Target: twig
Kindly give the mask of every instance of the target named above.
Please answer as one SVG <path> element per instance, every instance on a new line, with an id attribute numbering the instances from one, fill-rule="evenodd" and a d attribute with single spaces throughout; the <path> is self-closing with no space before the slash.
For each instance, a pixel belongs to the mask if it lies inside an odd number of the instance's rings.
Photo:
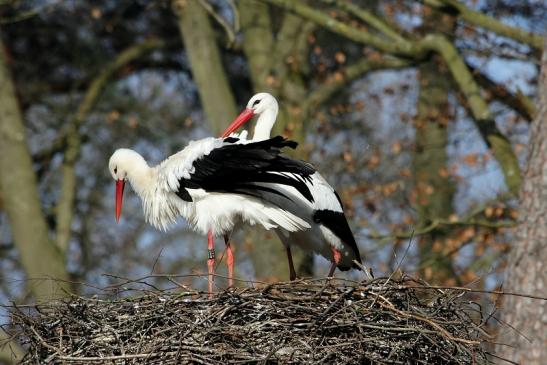
<path id="1" fill-rule="evenodd" d="M 444 6 L 449 6 L 458 11 L 458 16 L 465 20 L 467 22 L 491 31 L 495 33 L 518 41 L 529 45 L 537 49 L 542 49 L 543 45 L 543 38 L 541 35 L 532 33 L 527 31 L 504 24 L 495 18 L 479 12 L 471 10 L 464 4 L 456 0 L 423 0 L 427 4 L 435 7 Z"/>
<path id="2" fill-rule="evenodd" d="M 217 22 L 224 29 L 227 36 L 228 37 L 227 48 L 231 48 L 235 43 L 235 32 L 223 17 L 220 16 L 206 0 L 198 0 L 200 4 Z"/>
<path id="3" fill-rule="evenodd" d="M 0 25 L 5 24 L 10 24 L 22 21 L 29 19 L 54 7 L 60 3 L 60 0 L 55 1 L 41 6 L 38 6 L 32 9 L 20 12 L 14 16 L 7 18 L 0 18 Z"/>

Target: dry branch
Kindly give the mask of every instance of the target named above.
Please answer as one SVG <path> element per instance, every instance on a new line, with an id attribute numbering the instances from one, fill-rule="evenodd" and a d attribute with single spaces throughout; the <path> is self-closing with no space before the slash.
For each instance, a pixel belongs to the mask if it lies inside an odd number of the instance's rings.
<path id="1" fill-rule="evenodd" d="M 368 45 L 389 54 L 419 58 L 424 55 L 421 49 L 410 42 L 401 43 L 399 42 L 388 41 L 381 37 L 371 33 L 363 31 L 355 27 L 335 19 L 324 12 L 311 7 L 302 2 L 287 0 L 260 0 L 263 2 L 271 4 L 289 11 L 303 18 L 311 21 L 333 32 L 341 35 L 355 42 Z"/>
<path id="2" fill-rule="evenodd" d="M 533 101 L 521 91 L 519 89 L 516 93 L 512 93 L 505 85 L 498 84 L 494 81 L 485 73 L 467 64 L 467 67 L 470 69 L 479 85 L 490 93 L 492 98 L 508 106 L 528 121 L 531 122 L 536 114 L 536 107 Z"/>
<path id="3" fill-rule="evenodd" d="M 411 49 L 410 41 L 409 41 L 403 37 L 404 31 L 400 28 L 394 28 L 394 24 L 389 24 L 375 15 L 371 12 L 362 8 L 350 1 L 346 0 L 321 0 L 327 4 L 334 4 L 340 9 L 345 11 L 353 15 L 365 23 L 376 29 L 376 30 L 392 40 Z"/>
<path id="4" fill-rule="evenodd" d="M 493 17 L 471 9 L 461 2 L 456 0 L 425 0 L 424 3 L 431 6 L 436 7 L 448 6 L 456 10 L 459 16 L 465 21 L 469 23 L 483 28 L 493 32 L 499 35 L 507 37 L 523 43 L 540 50 L 542 48 L 543 36 L 539 34 L 532 33 L 525 30 L 507 25 L 501 22 Z"/>
<path id="5" fill-rule="evenodd" d="M 221 364 L 243 362 L 359 364 L 373 362 L 400 364 L 413 363 L 437 363 L 450 364 L 489 363 L 484 347 L 490 337 L 485 331 L 485 320 L 480 310 L 481 306 L 464 297 L 465 291 L 457 289 L 438 289 L 409 278 L 398 280 L 382 278 L 364 283 L 345 281 L 328 282 L 321 280 L 271 284 L 255 288 L 236 289 L 219 293 L 213 298 L 191 291 L 140 291 L 135 296 L 135 282 L 124 283 L 104 293 L 108 297 L 96 296 L 92 298 L 72 297 L 59 302 L 11 308 L 12 318 L 20 340 L 29 350 L 22 364 L 43 363 L 85 364 L 96 363 L 121 364 L 144 363 L 150 364 L 191 363 Z"/>
<path id="6" fill-rule="evenodd" d="M 409 67 L 413 65 L 412 61 L 391 57 L 388 57 L 377 60 L 371 60 L 364 58 L 344 68 L 329 76 L 326 81 L 310 93 L 302 103 L 301 108 L 307 113 L 323 103 L 336 93 L 342 89 L 352 81 L 363 76 L 369 72 L 386 69 L 401 69 Z M 336 76 L 341 74 L 341 78 Z"/>

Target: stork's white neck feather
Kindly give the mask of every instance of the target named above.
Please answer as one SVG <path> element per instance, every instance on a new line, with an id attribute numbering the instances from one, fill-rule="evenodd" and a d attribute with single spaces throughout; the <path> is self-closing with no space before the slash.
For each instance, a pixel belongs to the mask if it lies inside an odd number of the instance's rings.
<path id="1" fill-rule="evenodd" d="M 270 104 L 263 112 L 259 114 L 256 124 L 252 141 L 260 141 L 265 140 L 270 138 L 271 131 L 276 120 L 278 113 L 278 107 L 277 103 L 273 104 Z"/>
<path id="2" fill-rule="evenodd" d="M 143 157 L 135 151 L 132 151 L 131 157 L 126 159 L 126 166 L 127 176 L 126 176 L 132 187 L 139 197 L 143 198 L 152 192 L 156 183 L 157 177 L 157 172 L 155 168 L 151 168 Z"/>

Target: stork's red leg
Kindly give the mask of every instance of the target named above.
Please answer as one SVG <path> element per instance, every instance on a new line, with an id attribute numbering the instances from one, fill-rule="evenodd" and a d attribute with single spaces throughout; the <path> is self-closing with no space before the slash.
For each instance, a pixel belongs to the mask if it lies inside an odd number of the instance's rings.
<path id="1" fill-rule="evenodd" d="M 208 288 L 209 296 L 212 297 L 213 291 L 214 269 L 215 260 L 214 239 L 212 232 L 213 231 L 209 231 L 208 234 L 208 258 L 207 262 L 208 270 Z"/>
<path id="2" fill-rule="evenodd" d="M 337 266 L 341 259 L 341 252 L 335 248 L 336 247 L 331 246 L 331 249 L 333 253 L 333 261 L 331 267 L 329 271 L 328 277 L 333 277 L 334 272 Z"/>
<path id="3" fill-rule="evenodd" d="M 334 261 L 331 265 L 329 272 L 327 276 L 328 278 L 332 278 L 335 270 L 336 268 L 336 264 Z"/>
<path id="4" fill-rule="evenodd" d="M 232 250 L 228 235 L 225 235 L 224 237 L 226 248 L 227 261 L 226 261 L 228 269 L 228 287 L 233 287 L 233 281 L 234 259 L 233 252 Z"/>
<path id="5" fill-rule="evenodd" d="M 288 260 L 290 275 L 290 280 L 293 281 L 296 279 L 296 274 L 293 261 L 291 250 L 289 245 L 286 246 L 286 251 Z"/>

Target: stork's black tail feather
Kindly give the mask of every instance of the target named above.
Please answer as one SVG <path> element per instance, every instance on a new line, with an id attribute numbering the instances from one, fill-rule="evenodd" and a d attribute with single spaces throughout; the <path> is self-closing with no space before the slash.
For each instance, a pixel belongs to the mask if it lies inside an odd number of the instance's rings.
<path id="1" fill-rule="evenodd" d="M 354 254 L 357 262 L 361 263 L 360 253 L 355 239 L 344 213 L 326 209 L 321 210 L 316 210 L 313 215 L 314 222 L 319 223 L 323 225 L 334 233 L 342 242 L 350 247 Z M 341 271 L 346 271 L 352 268 L 361 270 L 361 267 L 353 263 L 352 267 L 338 266 Z"/>

